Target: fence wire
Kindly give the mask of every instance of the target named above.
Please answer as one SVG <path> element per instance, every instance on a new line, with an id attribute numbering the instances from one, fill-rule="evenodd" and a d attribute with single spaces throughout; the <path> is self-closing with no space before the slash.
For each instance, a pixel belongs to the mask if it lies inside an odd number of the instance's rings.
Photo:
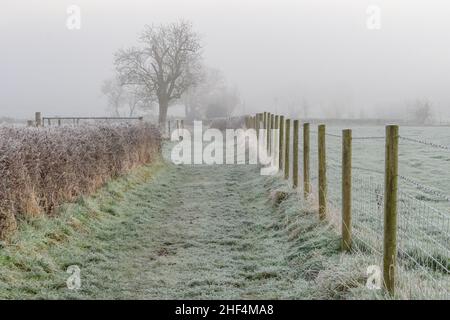
<path id="1" fill-rule="evenodd" d="M 409 137 L 399 136 L 399 139 L 403 140 L 420 144 L 438 149 L 443 150 L 450 151 L 450 146 L 446 146 L 441 144 L 436 143 L 420 139 L 416 139 Z"/>
<path id="2" fill-rule="evenodd" d="M 365 140 L 376 140 L 383 141 L 385 137 L 373 136 L 362 136 L 353 139 L 364 143 L 353 143 L 354 155 L 353 159 L 352 200 L 352 219 L 353 251 L 371 257 L 373 265 L 382 266 L 383 240 L 383 181 L 384 173 L 379 166 L 380 162 L 373 159 L 376 164 L 375 166 L 369 163 L 363 158 L 356 156 L 367 153 Z M 327 133 L 326 145 L 327 177 L 327 213 L 333 222 L 338 221 L 337 225 L 339 230 L 341 229 L 342 187 L 342 136 L 337 134 Z M 381 144 L 377 144 L 370 146 L 373 148 L 383 148 Z M 380 152 L 374 152 L 376 155 Z"/>
<path id="3" fill-rule="evenodd" d="M 450 147 L 421 139 L 399 136 L 400 142 L 399 164 L 400 172 L 398 176 L 399 182 L 397 224 L 397 260 L 396 295 L 402 299 L 450 299 L 450 213 L 449 209 L 450 195 L 444 191 L 448 185 L 448 177 L 450 158 Z M 352 223 L 353 251 L 371 257 L 374 264 L 383 267 L 384 213 L 384 188 L 385 136 L 376 135 L 354 136 L 352 146 L 353 151 L 352 176 Z M 341 228 L 342 188 L 342 138 L 340 134 L 326 133 L 327 213 L 336 226 Z M 310 130 L 310 177 L 312 198 L 316 198 L 318 190 L 318 131 Z M 303 173 L 303 131 L 299 129 L 299 188 L 303 187 L 302 179 Z M 293 165 L 293 124 L 291 121 L 290 142 L 290 173 Z M 427 152 L 426 147 L 433 149 Z M 444 155 L 436 154 L 445 151 Z"/>
<path id="4" fill-rule="evenodd" d="M 421 182 L 411 176 L 424 170 L 417 161 L 411 160 L 410 154 L 423 152 L 422 148 L 426 146 L 431 147 L 434 151 L 426 155 L 433 160 L 449 164 L 450 158 L 436 155 L 436 150 L 449 152 L 450 148 L 440 144 L 406 137 L 398 137 L 405 142 L 419 144 L 419 149 L 400 148 L 401 173 L 399 177 L 397 248 L 397 294 L 400 299 L 450 299 L 450 219 L 449 208 L 450 196 L 439 187 L 433 187 Z M 352 195 L 352 218 L 353 250 L 373 257 L 374 264 L 383 266 L 384 206 L 384 135 L 353 136 Z M 326 145 L 327 177 L 327 196 L 328 214 L 339 220 L 342 204 L 342 135 L 327 133 Z M 318 131 L 311 130 L 310 160 L 312 192 L 317 192 L 318 188 Z M 435 181 L 436 177 L 432 177 L 425 182 Z M 300 137 L 300 151 L 304 142 Z M 433 164 L 435 171 L 438 164 Z M 304 159 L 299 155 L 300 162 Z"/>
<path id="5" fill-rule="evenodd" d="M 450 280 L 449 276 L 450 252 L 450 220 L 447 214 L 441 212 L 406 192 L 400 191 L 398 205 L 398 229 L 397 234 L 399 270 L 399 286 L 404 288 L 408 298 L 415 299 L 450 299 Z"/>

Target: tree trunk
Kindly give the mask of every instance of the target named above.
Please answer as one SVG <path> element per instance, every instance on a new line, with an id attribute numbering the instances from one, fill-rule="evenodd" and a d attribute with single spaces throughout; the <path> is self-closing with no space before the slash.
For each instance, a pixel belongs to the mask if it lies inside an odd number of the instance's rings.
<path id="1" fill-rule="evenodd" d="M 189 109 L 188 103 L 185 103 L 185 118 L 187 118 L 188 120 L 190 112 L 190 107 Z"/>
<path id="2" fill-rule="evenodd" d="M 160 127 L 164 128 L 166 121 L 167 117 L 168 105 L 168 99 L 166 98 L 160 98 L 159 101 L 159 123 Z"/>

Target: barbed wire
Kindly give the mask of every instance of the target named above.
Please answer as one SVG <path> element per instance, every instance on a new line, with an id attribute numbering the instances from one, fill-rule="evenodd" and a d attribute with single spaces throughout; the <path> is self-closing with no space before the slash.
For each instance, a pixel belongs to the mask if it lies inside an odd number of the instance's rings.
<path id="1" fill-rule="evenodd" d="M 356 170 L 370 172 L 368 173 L 373 173 L 377 174 L 384 175 L 384 172 L 379 170 L 367 168 L 355 166 L 352 166 L 351 168 Z"/>
<path id="2" fill-rule="evenodd" d="M 411 142 L 413 142 L 445 150 L 450 151 L 450 146 L 447 146 L 432 142 L 418 139 L 411 138 L 409 137 L 399 136 L 399 139 Z M 351 138 L 353 139 L 351 140 L 371 140 L 384 139 L 387 137 L 383 136 L 355 136 Z M 338 138 L 342 138 L 342 135 L 335 134 L 329 133 L 325 133 L 326 137 L 327 136 Z M 318 131 L 310 130 L 310 133 L 317 134 L 318 134 Z"/>
<path id="3" fill-rule="evenodd" d="M 447 210 L 447 203 L 450 203 L 450 197 L 445 192 L 417 181 L 413 177 L 398 174 L 398 178 L 401 182 L 405 182 L 399 190 L 398 201 L 398 252 L 399 278 L 402 282 L 401 289 L 403 294 L 412 298 L 417 297 L 424 291 L 429 290 L 436 298 L 449 298 L 449 269 L 447 261 L 449 254 L 449 237 L 450 217 Z M 352 169 L 359 172 L 354 173 L 353 188 L 353 219 L 355 246 L 365 252 L 368 249 L 380 259 L 382 254 L 383 206 L 384 198 L 382 178 L 385 173 L 383 169 L 379 170 L 367 167 L 365 162 L 352 165 Z M 327 153 L 327 165 L 331 170 L 327 170 L 329 187 L 328 201 L 333 208 L 338 207 L 340 203 L 339 193 L 336 188 L 339 182 L 339 171 L 342 167 L 342 161 L 336 153 Z M 450 147 L 422 140 L 399 136 L 400 139 L 429 146 L 437 149 L 449 151 Z M 367 136 L 353 137 L 353 140 L 368 140 L 385 139 L 385 136 Z M 343 137 L 331 132 L 324 135 L 335 138 Z M 310 180 L 317 184 L 317 176 Z M 330 145 L 336 145 L 335 141 L 331 139 Z M 446 201 L 440 204 L 431 202 Z"/>
<path id="4" fill-rule="evenodd" d="M 417 187 L 417 189 L 418 189 L 427 194 L 431 194 L 440 197 L 446 201 L 450 202 L 450 197 L 438 190 L 428 186 L 426 186 L 410 178 L 406 177 L 402 175 L 398 175 L 399 178 Z"/>
<path id="5" fill-rule="evenodd" d="M 370 140 L 385 139 L 385 136 L 355 136 L 357 137 L 352 137 L 352 140 Z M 342 135 L 329 133 L 325 133 L 326 137 L 327 136 L 338 138 L 342 138 Z M 318 132 L 316 131 L 310 131 L 310 133 L 318 134 Z"/>
<path id="6" fill-rule="evenodd" d="M 419 143 L 420 144 L 429 146 L 443 150 L 450 151 L 450 146 L 447 146 L 423 140 L 416 139 L 408 137 L 399 136 L 400 139 L 403 140 L 411 142 Z"/>
<path id="7" fill-rule="evenodd" d="M 328 133 L 325 133 L 326 136 L 334 137 L 338 138 L 342 138 L 342 136 L 340 135 Z"/>
<path id="8" fill-rule="evenodd" d="M 385 136 L 363 136 L 359 137 L 352 137 L 352 140 L 370 140 L 385 139 Z"/>
<path id="9" fill-rule="evenodd" d="M 419 190 L 427 194 L 432 195 L 439 197 L 448 202 L 450 202 L 450 197 L 441 191 L 436 189 L 429 186 L 424 185 L 412 179 L 402 175 L 398 175 L 399 178 L 408 183 L 414 186 Z M 369 173 L 373 173 L 381 175 L 385 175 L 383 171 L 374 169 L 356 166 L 350 167 L 355 170 L 368 172 Z M 342 168 L 342 164 L 337 160 L 332 158 L 328 158 L 327 160 L 332 160 L 327 163 L 328 167 L 329 166 L 337 168 Z"/>

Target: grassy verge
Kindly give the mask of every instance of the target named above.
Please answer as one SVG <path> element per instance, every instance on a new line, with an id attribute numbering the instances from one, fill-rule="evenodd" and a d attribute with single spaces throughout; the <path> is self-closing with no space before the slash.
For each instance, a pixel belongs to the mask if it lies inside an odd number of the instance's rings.
<path id="1" fill-rule="evenodd" d="M 309 201 L 305 202 L 300 193 L 292 191 L 284 182 L 277 178 L 265 178 L 265 189 L 270 190 L 280 190 L 288 193 L 288 197 L 277 206 L 275 214 L 278 218 L 272 226 L 278 233 L 287 238 L 286 243 L 287 249 L 285 258 L 291 273 L 290 277 L 296 281 L 291 293 L 287 297 L 291 299 L 325 300 L 330 299 L 384 299 L 387 297 L 379 290 L 371 290 L 366 287 L 368 266 L 377 264 L 377 258 L 369 254 L 354 253 L 346 254 L 341 251 L 341 239 L 337 229 L 330 221 L 319 221 L 317 206 Z"/>
<path id="2" fill-rule="evenodd" d="M 160 161 L 137 169 L 127 176 L 111 182 L 94 195 L 62 208 L 58 216 L 24 221 L 20 225 L 20 230 L 10 243 L 0 248 L 0 298 L 86 299 L 90 298 L 121 299 L 212 299 L 361 299 L 384 298 L 376 291 L 365 288 L 367 266 L 376 264 L 373 257 L 359 254 L 342 254 L 340 250 L 340 237 L 334 228 L 326 222 L 319 222 L 317 212 L 310 203 L 305 203 L 299 193 L 293 192 L 280 177 L 262 177 L 257 166 L 176 166 Z M 66 285 L 67 268 L 72 265 L 80 266 L 82 283 L 80 290 L 69 290 Z M 287 196 L 277 204 L 268 197 L 273 190 L 285 191 Z"/>
<path id="3" fill-rule="evenodd" d="M 100 298 L 120 293 L 119 289 L 114 287 L 114 269 L 122 260 L 124 252 L 134 245 L 121 237 L 132 234 L 133 226 L 129 212 L 137 208 L 126 207 L 130 203 L 122 201 L 126 194 L 132 193 L 144 184 L 164 171 L 165 165 L 160 159 L 150 165 L 139 167 L 126 176 L 112 181 L 92 196 L 80 198 L 76 203 L 66 205 L 60 209 L 58 215 L 53 217 L 41 217 L 20 222 L 18 231 L 8 244 L 3 243 L 0 248 L 0 299 L 43 299 L 96 297 Z M 67 290 L 66 281 L 69 275 L 66 271 L 69 265 L 78 265 L 82 270 L 83 280 L 82 291 Z"/>

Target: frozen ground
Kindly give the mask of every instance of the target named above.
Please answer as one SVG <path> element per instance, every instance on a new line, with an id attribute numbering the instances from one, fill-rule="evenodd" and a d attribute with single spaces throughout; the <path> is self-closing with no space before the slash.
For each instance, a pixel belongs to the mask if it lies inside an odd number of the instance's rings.
<path id="1" fill-rule="evenodd" d="M 399 144 L 399 174 L 408 179 L 430 188 L 432 190 L 421 189 L 407 180 L 399 179 L 401 191 L 407 192 L 420 200 L 431 202 L 450 215 L 450 180 L 448 176 L 450 169 L 450 128 L 446 127 L 400 127 L 400 136 L 437 144 L 448 148 L 447 150 L 406 140 L 400 139 Z M 384 139 L 359 140 L 355 139 L 353 143 L 354 166 L 361 168 L 355 171 L 355 175 L 370 174 L 375 179 L 383 183 L 383 177 L 375 173 L 366 172 L 362 169 L 367 169 L 384 172 Z M 361 127 L 352 129 L 354 138 L 363 137 L 381 137 L 385 136 L 384 127 Z M 340 138 L 328 137 L 329 152 L 332 162 L 340 162 L 341 153 Z M 330 127 L 327 132 L 341 135 L 341 128 Z M 448 199 L 438 195 L 438 193 L 446 195 Z M 439 191 L 435 193 L 431 191 Z"/>
<path id="2" fill-rule="evenodd" d="M 421 298 L 433 296 L 440 298 L 448 298 L 450 294 L 450 179 L 448 179 L 450 170 L 450 129 L 446 127 L 400 127 L 399 164 L 398 241 L 399 260 L 403 269 L 399 269 L 400 284 L 404 286 L 404 297 L 413 298 Z M 385 131 L 385 127 L 355 127 L 353 131 L 353 231 L 356 242 L 361 250 L 371 252 L 377 259 L 376 264 L 381 265 L 383 234 Z M 341 205 L 341 186 L 342 128 L 329 126 L 326 139 L 327 156 L 328 199 L 330 212 L 339 218 Z M 311 137 L 311 170 L 313 190 L 317 191 L 317 128 L 313 127 Z M 415 280 L 411 279 L 404 270 L 418 275 Z M 412 138 L 423 142 L 407 140 Z M 302 167 L 302 159 L 298 167 Z"/>
<path id="3" fill-rule="evenodd" d="M 76 204 L 68 206 L 59 217 L 39 219 L 22 223 L 20 232 L 12 242 L 0 249 L 0 298 L 75 298 L 200 299 L 217 298 L 294 299 L 369 298 L 378 297 L 375 292 L 365 288 L 366 268 L 372 263 L 369 257 L 339 254 L 340 241 L 336 230 L 326 223 L 318 223 L 317 213 L 301 201 L 301 197 L 296 192 L 288 192 L 289 197 L 278 205 L 274 205 L 269 198 L 270 190 L 289 190 L 279 177 L 261 177 L 257 166 L 178 166 L 161 163 L 142 168 L 131 175 L 111 183 L 93 197 L 82 199 Z M 81 289 L 73 292 L 66 287 L 67 269 L 71 264 L 81 267 Z"/>
<path id="4" fill-rule="evenodd" d="M 243 165 L 197 166 L 178 166 L 163 161 L 141 168 L 128 176 L 111 182 L 94 196 L 85 198 L 63 209 L 58 217 L 36 219 L 22 222 L 20 231 L 14 240 L 0 249 L 0 298 L 38 298 L 207 299 L 211 298 L 232 299 L 353 299 L 384 298 L 380 291 L 366 289 L 367 267 L 380 264 L 379 255 L 369 250 L 351 254 L 341 254 L 339 230 L 327 222 L 319 223 L 314 201 L 305 203 L 300 193 L 292 191 L 286 182 L 278 176 L 263 177 L 256 166 Z M 429 288 L 425 297 L 442 297 L 439 286 L 448 284 L 448 277 L 429 283 L 414 267 L 400 272 L 408 282 L 399 298 L 418 297 L 417 293 Z M 355 217 L 355 231 L 364 231 L 363 238 L 378 242 L 379 231 L 371 240 L 370 228 L 379 230 L 371 224 L 380 222 L 372 212 L 363 209 L 378 209 L 374 207 L 359 207 L 361 218 Z M 80 266 L 82 284 L 80 290 L 69 290 L 66 285 L 67 269 L 71 264 Z M 268 195 L 274 190 L 284 190 L 289 196 L 279 204 L 274 204 Z M 360 229 L 360 225 L 369 226 L 368 230 Z"/>

